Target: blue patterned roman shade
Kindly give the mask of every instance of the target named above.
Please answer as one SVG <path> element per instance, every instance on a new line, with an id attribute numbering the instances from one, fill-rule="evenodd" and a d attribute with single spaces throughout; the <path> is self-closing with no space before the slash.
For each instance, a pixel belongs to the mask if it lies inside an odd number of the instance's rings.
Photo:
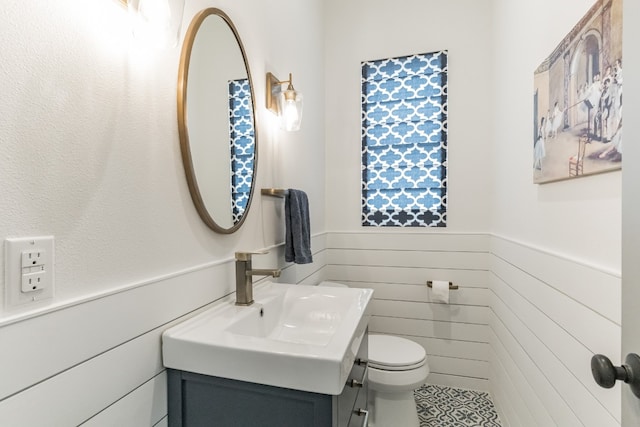
<path id="1" fill-rule="evenodd" d="M 447 51 L 436 52 L 365 62 L 361 63 L 362 75 L 362 222 L 364 226 L 446 227 L 447 180 Z"/>
<path id="2" fill-rule="evenodd" d="M 231 188 L 233 223 L 239 222 L 246 208 L 252 184 L 254 166 L 255 143 L 251 95 L 248 79 L 238 79 L 228 81 L 229 95 L 229 126 L 231 157 Z"/>

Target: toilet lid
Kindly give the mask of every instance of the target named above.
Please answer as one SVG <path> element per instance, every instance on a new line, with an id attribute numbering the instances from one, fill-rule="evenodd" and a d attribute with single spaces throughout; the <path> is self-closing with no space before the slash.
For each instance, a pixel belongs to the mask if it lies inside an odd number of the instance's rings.
<path id="1" fill-rule="evenodd" d="M 417 368 L 425 364 L 426 356 L 426 352 L 422 346 L 414 342 L 404 338 L 386 335 L 370 335 L 368 339 L 369 340 L 368 349 L 369 363 L 371 367 L 386 370 L 408 370 Z"/>

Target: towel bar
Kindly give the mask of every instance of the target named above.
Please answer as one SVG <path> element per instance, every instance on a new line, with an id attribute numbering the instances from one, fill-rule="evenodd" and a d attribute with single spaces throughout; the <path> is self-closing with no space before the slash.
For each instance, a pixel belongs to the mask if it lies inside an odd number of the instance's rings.
<path id="1" fill-rule="evenodd" d="M 284 198 L 288 195 L 289 191 L 285 189 L 271 188 L 262 188 L 261 190 L 261 194 L 264 195 L 275 197 Z"/>
<path id="2" fill-rule="evenodd" d="M 451 282 L 449 282 L 449 289 L 451 290 L 455 290 L 459 289 L 458 285 L 455 285 Z M 429 288 L 432 288 L 433 286 L 433 282 L 431 281 L 427 281 L 426 283 Z"/>

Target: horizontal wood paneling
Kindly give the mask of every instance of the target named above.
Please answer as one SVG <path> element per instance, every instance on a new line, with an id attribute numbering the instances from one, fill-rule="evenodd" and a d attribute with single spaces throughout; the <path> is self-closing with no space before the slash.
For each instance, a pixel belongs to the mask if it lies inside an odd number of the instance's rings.
<path id="1" fill-rule="evenodd" d="M 524 271 L 569 297 L 620 325 L 621 321 L 621 288 L 620 284 L 621 276 L 619 271 L 610 272 L 554 254 L 504 239 L 496 236 L 491 241 L 491 251 L 495 257 L 508 260 Z"/>
<path id="2" fill-rule="evenodd" d="M 488 294 L 488 240 L 486 235 L 464 234 L 417 234 L 373 232 L 369 233 L 330 233 L 327 240 L 327 279 L 347 284 L 353 287 L 374 289 L 374 299 L 371 305 L 372 318 L 369 332 L 391 334 L 408 337 L 424 346 L 428 354 L 431 373 L 427 381 L 462 387 L 476 386 L 486 390 L 488 374 Z M 451 291 L 449 304 L 432 302 L 430 289 L 426 285 L 427 280 L 448 280 L 459 286 L 458 290 Z"/>
<path id="3" fill-rule="evenodd" d="M 425 283 L 419 284 L 387 283 L 361 282 L 344 281 L 348 286 L 358 288 L 369 288 L 374 290 L 375 298 L 379 300 L 390 300 L 420 302 L 432 302 L 432 293 Z M 450 304 L 459 305 L 475 305 L 488 306 L 489 296 L 489 290 L 484 288 L 460 287 L 458 290 L 450 292 Z"/>
<path id="4" fill-rule="evenodd" d="M 412 230 L 401 232 L 390 232 L 384 229 L 368 232 L 330 232 L 327 237 L 327 248 L 360 249 L 399 250 L 469 252 L 486 252 L 489 245 L 490 236 L 485 233 L 417 233 Z"/>
<path id="5" fill-rule="evenodd" d="M 152 331 L 71 368 L 62 373 L 35 385 L 20 393 L 0 402 L 0 425 L 52 426 L 70 426 L 80 424 L 163 371 L 159 343 L 163 328 Z M 39 408 L 34 412 L 33 407 Z"/>
<path id="6" fill-rule="evenodd" d="M 488 263 L 488 254 L 479 252 L 427 251 L 405 250 L 352 249 L 331 249 L 327 257 L 327 263 L 334 265 L 367 266 L 375 266 L 415 268 L 474 270 L 486 271 Z"/>
<path id="7" fill-rule="evenodd" d="M 432 361 L 442 372 L 435 372 L 428 378 L 449 385 L 463 386 L 457 382 L 474 375 L 491 376 L 497 400 L 507 409 L 510 425 L 619 425 L 619 394 L 596 386 L 590 375 L 589 360 L 594 351 L 606 353 L 616 360 L 620 358 L 619 296 L 620 278 L 613 272 L 603 271 L 573 260 L 493 236 L 486 239 L 475 235 L 453 234 L 415 234 L 366 232 L 362 233 L 331 233 L 328 237 L 326 278 L 355 287 L 369 287 L 375 290 L 370 331 L 405 336 L 424 345 Z M 452 292 L 449 306 L 431 303 L 430 294 L 424 285 L 426 280 L 450 280 L 459 285 L 461 290 Z M 480 358 L 466 356 L 456 347 L 467 344 L 478 345 L 491 350 Z M 487 363 L 483 370 L 467 362 L 467 358 Z"/>
<path id="8" fill-rule="evenodd" d="M 0 328 L 0 340 L 4 347 L 12 350 L 0 352 L 0 400 L 106 351 L 202 306 L 231 292 L 233 264 L 229 263 L 189 272 L 175 277 L 159 280 L 155 283 L 93 300 Z M 47 358 L 42 358 L 42 354 L 47 354 Z"/>
<path id="9" fill-rule="evenodd" d="M 396 335 L 400 335 L 404 334 L 419 337 L 427 337 L 447 340 L 466 341 L 480 343 L 488 343 L 488 329 L 487 325 L 470 324 L 450 322 L 441 322 L 428 320 L 400 318 L 396 317 L 383 317 L 372 315 L 370 322 L 370 332 L 375 333 L 377 332 Z"/>
<path id="10" fill-rule="evenodd" d="M 448 280 L 459 286 L 466 287 L 471 287 L 488 288 L 488 271 L 472 270 L 464 270 L 429 268 L 411 268 L 387 266 L 336 265 L 327 264 L 327 276 L 328 280 L 343 282 L 366 282 L 400 284 L 425 285 L 427 280 Z"/>
<path id="11" fill-rule="evenodd" d="M 616 420 L 612 414 L 597 400 L 546 345 L 545 337 L 539 338 L 529 329 L 529 325 L 522 322 L 501 300 L 497 299 L 492 307 L 497 316 L 506 324 L 511 332 L 519 338 L 519 342 L 523 347 L 526 353 L 535 361 L 538 368 L 571 408 L 576 408 L 577 416 L 585 425 L 602 426 L 613 426 Z M 582 363 L 588 366 L 591 357 L 587 357 Z"/>
<path id="12" fill-rule="evenodd" d="M 473 324 L 487 324 L 488 320 L 488 308 L 486 307 L 432 303 L 412 302 L 388 300 L 380 300 L 374 299 L 371 304 L 372 312 L 378 316 L 395 317 L 430 320 L 444 322 L 472 323 Z"/>
<path id="13" fill-rule="evenodd" d="M 619 315 L 619 308 L 612 308 L 609 294 L 602 303 L 586 292 L 606 293 L 610 288 L 616 296 L 621 281 L 615 273 L 598 270 L 587 265 L 495 237 L 491 246 L 496 252 L 491 259 L 490 346 L 494 355 L 491 360 L 491 382 L 499 406 L 504 405 L 506 418 L 515 425 L 547 425 L 570 426 L 618 426 L 620 422 L 620 385 L 611 390 L 602 389 L 593 382 L 590 370 L 590 358 L 596 352 L 610 355 L 613 360 L 620 360 L 620 326 L 615 320 Z M 513 389 L 513 393 L 504 393 L 505 389 Z"/>
<path id="14" fill-rule="evenodd" d="M 490 318 L 491 333 L 495 334 L 496 339 L 491 341 L 491 347 L 498 355 L 502 352 L 514 361 L 512 365 L 505 363 L 506 368 L 519 371 L 526 382 L 535 392 L 538 399 L 543 403 L 544 407 L 555 422 L 551 425 L 564 426 L 578 426 L 580 422 L 571 408 L 554 387 L 552 379 L 547 378 L 542 372 L 538 364 L 539 362 L 532 357 L 504 324 L 497 314 Z M 492 389 L 501 389 L 503 385 L 499 378 L 491 377 Z M 514 385 L 518 384 L 516 375 L 510 374 L 510 378 Z M 506 356 L 500 359 L 504 363 Z"/>
<path id="15" fill-rule="evenodd" d="M 537 307 L 524 299 L 500 279 L 496 278 L 494 287 L 497 297 L 496 303 L 502 303 L 509 308 L 511 313 L 527 326 L 528 331 L 547 347 L 565 368 L 569 372 L 594 396 L 608 407 L 610 411 L 615 412 L 620 402 L 619 396 L 598 386 L 592 378 L 589 361 L 594 353 L 587 348 L 586 344 L 575 337 L 561 324 L 554 322 L 549 315 L 550 307 L 555 307 L 564 301 L 559 297 L 546 301 L 541 307 Z M 609 346 L 602 346 L 599 348 L 620 348 L 619 332 L 614 330 L 609 338 Z M 592 325 L 587 329 L 596 330 L 607 329 L 603 327 L 598 327 L 598 318 L 582 324 L 583 325 Z M 573 308 L 575 317 L 580 318 L 579 312 L 568 304 L 564 307 L 568 312 Z M 606 324 L 611 322 L 602 316 L 599 321 Z M 507 323 L 511 327 L 513 323 Z M 501 304 L 498 308 L 502 308 Z"/>
<path id="16" fill-rule="evenodd" d="M 527 425 L 531 426 L 538 425 L 543 425 L 554 426 L 552 422 L 548 424 L 537 424 L 533 421 L 531 416 L 525 403 L 512 382 L 509 377 L 505 375 L 504 369 L 498 361 L 492 360 L 490 367 L 490 378 L 501 380 L 501 388 L 491 387 L 491 392 L 494 398 L 494 404 L 497 410 L 501 415 L 501 420 L 503 425 L 513 427 Z"/>
<path id="17" fill-rule="evenodd" d="M 616 360 L 620 359 L 620 325 L 616 324 L 590 307 L 582 304 L 529 274 L 525 274 L 515 265 L 498 258 L 492 263 L 492 269 L 497 279 L 491 284 L 501 286 L 501 290 L 493 289 L 500 296 L 502 289 L 513 294 L 512 300 L 517 302 L 524 301 L 538 310 L 547 318 L 566 331 L 593 353 L 597 353 L 612 349 L 617 349 L 610 356 Z M 584 325 L 589 325 L 588 329 Z"/>
<path id="18" fill-rule="evenodd" d="M 443 356 L 462 359 L 466 359 L 482 361 L 488 360 L 489 354 L 489 344 L 487 343 L 466 341 L 432 338 L 412 336 L 408 335 L 396 334 L 397 335 L 411 340 L 423 346 L 427 352 L 428 355 Z"/>
<path id="19" fill-rule="evenodd" d="M 428 357 L 428 361 L 431 372 L 435 373 L 474 378 L 481 379 L 488 379 L 488 362 L 475 360 L 430 355 Z"/>
<path id="20" fill-rule="evenodd" d="M 285 266 L 280 281 L 313 284 L 326 279 L 375 290 L 369 331 L 406 337 L 426 347 L 431 370 L 428 382 L 452 386 L 492 391 L 505 426 L 575 425 L 606 427 L 619 425 L 620 385 L 611 390 L 599 389 L 590 377 L 589 358 L 595 352 L 606 353 L 614 359 L 620 358 L 620 311 L 613 301 L 619 292 L 620 278 L 611 273 L 497 237 L 472 234 L 334 233 L 313 237 L 314 263 L 309 265 L 285 264 L 281 246 L 262 258 L 258 267 Z M 234 291 L 233 260 L 159 278 L 27 319 L 0 323 L 0 425 L 124 425 L 166 425 L 165 381 L 160 356 L 160 333 L 167 327 Z M 450 304 L 432 303 L 425 280 L 451 280 L 461 288 L 451 292 Z"/>
<path id="21" fill-rule="evenodd" d="M 492 329 L 490 342 L 492 355 L 490 365 L 491 379 L 500 383 L 500 387 L 491 387 L 496 396 L 500 393 L 504 398 L 497 399 L 497 403 L 502 403 L 506 406 L 519 409 L 514 411 L 520 416 L 509 416 L 513 419 L 523 418 L 526 425 L 556 425 L 548 410 L 534 388 L 534 383 L 528 381 L 520 367 L 506 350 L 504 346 Z"/>
<path id="22" fill-rule="evenodd" d="M 166 426 L 166 388 L 161 359 L 161 333 L 167 328 L 207 308 L 212 303 L 233 291 L 235 286 L 235 272 L 233 259 L 213 265 L 200 267 L 149 280 L 144 283 L 89 298 L 27 318 L 0 322 L 0 425 L 19 426 L 79 425 Z M 314 251 L 314 263 L 302 266 L 283 263 L 281 248 L 276 247 L 259 262 L 266 267 L 284 265 L 283 276 L 308 281 L 323 279 L 324 259 L 324 238 L 314 237 L 312 244 Z"/>
<path id="23" fill-rule="evenodd" d="M 166 422 L 167 406 L 167 390 L 166 373 L 163 371 L 151 379 L 129 393 L 113 404 L 94 416 L 86 422 L 81 425 L 85 427 L 110 427 L 114 426 L 125 427 L 156 426 Z"/>
<path id="24" fill-rule="evenodd" d="M 455 387 L 474 390 L 487 391 L 489 390 L 489 381 L 486 379 L 481 379 L 461 376 L 459 375 L 448 375 L 436 373 L 429 373 L 428 383 L 436 384 L 451 387 Z"/>

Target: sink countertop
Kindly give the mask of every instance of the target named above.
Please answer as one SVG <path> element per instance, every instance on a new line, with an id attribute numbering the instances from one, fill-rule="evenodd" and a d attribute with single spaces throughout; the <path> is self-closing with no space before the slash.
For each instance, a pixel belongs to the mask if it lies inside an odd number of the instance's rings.
<path id="1" fill-rule="evenodd" d="M 366 329 L 370 316 L 368 307 L 373 293 L 372 289 L 334 288 L 268 282 L 254 286 L 254 303 L 250 306 L 236 306 L 234 297 L 223 299 L 210 309 L 164 332 L 163 337 L 163 359 L 165 367 L 208 375 L 311 392 L 336 395 L 341 393 Z"/>

